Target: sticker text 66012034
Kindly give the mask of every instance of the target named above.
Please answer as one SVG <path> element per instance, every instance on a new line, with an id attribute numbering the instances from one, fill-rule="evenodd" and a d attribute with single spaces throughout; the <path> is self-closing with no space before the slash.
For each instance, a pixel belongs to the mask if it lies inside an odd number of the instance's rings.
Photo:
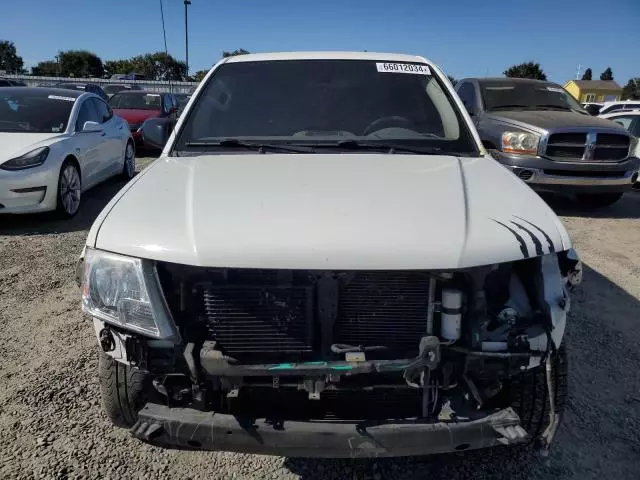
<path id="1" fill-rule="evenodd" d="M 376 63 L 377 71 L 387 73 L 401 73 L 410 74 L 429 75 L 431 74 L 430 70 L 428 66 L 423 64 L 392 63 L 383 63 L 379 62 L 381 63 Z"/>

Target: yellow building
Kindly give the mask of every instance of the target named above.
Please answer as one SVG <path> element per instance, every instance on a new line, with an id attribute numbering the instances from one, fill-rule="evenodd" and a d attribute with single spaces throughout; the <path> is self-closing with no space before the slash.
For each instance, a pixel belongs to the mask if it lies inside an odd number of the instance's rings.
<path id="1" fill-rule="evenodd" d="M 611 80 L 604 81 L 602 80 L 570 80 L 564 85 L 564 89 L 568 92 L 580 103 L 594 102 L 619 101 L 622 94 L 622 89 L 615 81 Z"/>

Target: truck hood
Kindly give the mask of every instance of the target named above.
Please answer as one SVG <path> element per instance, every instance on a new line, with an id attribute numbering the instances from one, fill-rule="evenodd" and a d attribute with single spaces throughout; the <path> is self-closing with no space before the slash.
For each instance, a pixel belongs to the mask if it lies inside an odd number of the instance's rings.
<path id="1" fill-rule="evenodd" d="M 0 164 L 8 160 L 22 155 L 42 146 L 50 144 L 54 138 L 61 137 L 61 133 L 42 133 L 20 132 L 0 132 Z"/>
<path id="2" fill-rule="evenodd" d="M 534 111 L 502 111 L 487 114 L 487 118 L 536 130 L 547 130 L 561 128 L 602 128 L 618 130 L 622 132 L 626 132 L 626 130 L 618 124 L 612 121 L 588 115 L 565 111 L 538 110 Z"/>
<path id="3" fill-rule="evenodd" d="M 487 158 L 384 154 L 234 154 L 191 157 L 161 157 L 109 204 L 91 229 L 88 244 L 109 251 L 132 256 L 197 266 L 302 269 L 451 269 L 509 261 L 569 248 L 570 242 L 565 229 L 552 211 L 529 187 L 497 163 Z"/>

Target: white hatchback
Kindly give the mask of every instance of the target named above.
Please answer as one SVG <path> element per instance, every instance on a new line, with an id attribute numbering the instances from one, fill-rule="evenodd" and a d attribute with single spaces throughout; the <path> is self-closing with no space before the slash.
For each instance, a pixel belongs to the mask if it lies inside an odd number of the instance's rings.
<path id="1" fill-rule="evenodd" d="M 0 90 L 0 213 L 27 213 L 57 210 L 64 216 L 74 216 L 80 208 L 82 192 L 110 177 L 121 174 L 127 178 L 132 178 L 135 172 L 135 150 L 127 122 L 123 119 L 114 115 L 110 107 L 99 96 L 89 93 L 49 88 L 7 87 Z"/>

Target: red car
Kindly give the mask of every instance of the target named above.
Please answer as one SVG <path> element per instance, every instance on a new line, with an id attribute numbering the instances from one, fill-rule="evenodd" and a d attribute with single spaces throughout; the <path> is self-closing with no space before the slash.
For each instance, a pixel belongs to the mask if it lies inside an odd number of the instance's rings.
<path id="1" fill-rule="evenodd" d="M 173 129 L 177 118 L 178 104 L 173 94 L 169 93 L 159 93 L 143 91 L 126 90 L 117 93 L 111 97 L 109 103 L 114 112 L 114 114 L 123 118 L 128 122 L 132 135 L 138 147 L 142 145 L 142 137 L 139 129 L 145 120 L 152 118 L 166 118 L 169 131 Z"/>

